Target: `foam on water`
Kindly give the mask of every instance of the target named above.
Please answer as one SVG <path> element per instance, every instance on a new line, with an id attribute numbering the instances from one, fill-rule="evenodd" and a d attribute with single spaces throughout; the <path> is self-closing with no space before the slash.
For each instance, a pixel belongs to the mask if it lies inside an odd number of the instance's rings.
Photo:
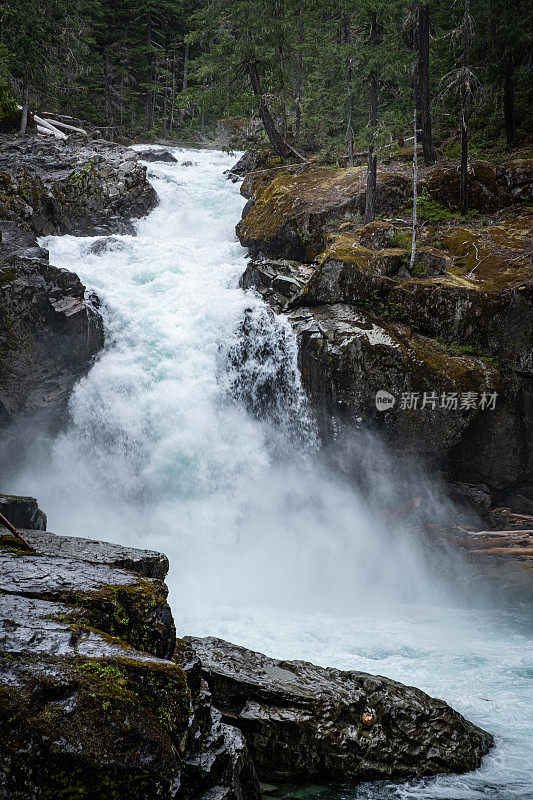
<path id="1" fill-rule="evenodd" d="M 72 269 L 103 301 L 107 348 L 71 396 L 71 425 L 57 439 L 34 448 L 24 469 L 11 477 L 10 491 L 35 494 L 48 514 L 50 530 L 159 549 L 170 555 L 169 596 L 180 634 L 217 635 L 277 657 L 309 659 L 317 663 L 379 673 L 415 685 L 442 698 L 497 736 L 497 746 L 476 773 L 402 785 L 374 784 L 327 796 L 341 798 L 524 798 L 530 796 L 528 698 L 533 670 L 524 609 L 473 608 L 452 603 L 453 590 L 422 562 L 416 545 L 407 537 L 383 531 L 357 492 L 316 460 L 313 427 L 299 382 L 294 338 L 286 319 L 273 317 L 258 298 L 237 288 L 245 264 L 244 253 L 233 234 L 244 200 L 222 173 L 235 159 L 221 152 L 174 150 L 179 162 L 194 161 L 193 166 L 152 163 L 149 171 L 161 201 L 156 210 L 138 224 L 138 237 L 121 236 L 101 254 L 90 253 L 91 238 L 53 237 L 48 240 L 52 263 Z M 243 319 L 252 346 L 242 349 Z"/>

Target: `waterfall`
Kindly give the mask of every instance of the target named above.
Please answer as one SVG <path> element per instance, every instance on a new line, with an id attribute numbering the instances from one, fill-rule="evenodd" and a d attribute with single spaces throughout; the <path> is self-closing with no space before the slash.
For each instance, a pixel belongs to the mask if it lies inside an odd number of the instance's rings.
<path id="1" fill-rule="evenodd" d="M 372 505 L 352 484 L 325 467 L 318 455 L 315 428 L 300 382 L 295 340 L 288 322 L 272 313 L 255 294 L 239 289 L 238 280 L 245 268 L 245 254 L 233 234 L 245 200 L 223 174 L 234 159 L 223 152 L 174 150 L 179 164 L 153 163 L 149 173 L 161 202 L 138 226 L 138 236 L 116 236 L 110 241 L 64 236 L 47 239 L 51 263 L 74 270 L 101 301 L 108 343 L 91 370 L 77 385 L 70 400 L 70 422 L 60 435 L 49 439 L 35 430 L 22 468 L 4 468 L 5 491 L 35 495 L 48 515 L 49 530 L 163 550 L 170 557 L 169 596 L 179 633 L 220 636 L 279 658 L 305 658 L 321 664 L 381 673 L 439 696 L 500 738 L 481 771 L 463 776 L 443 776 L 423 785 L 361 787 L 352 795 L 345 791 L 330 798 L 502 798 L 527 797 L 527 640 L 521 615 L 514 609 L 469 608 L 456 602 L 457 585 L 446 586 L 439 565 L 431 571 L 423 564 L 417 542 L 400 530 L 384 529 Z M 381 499 L 395 476 L 375 469 L 365 484 Z M 363 471 L 366 453 L 353 451 Z"/>

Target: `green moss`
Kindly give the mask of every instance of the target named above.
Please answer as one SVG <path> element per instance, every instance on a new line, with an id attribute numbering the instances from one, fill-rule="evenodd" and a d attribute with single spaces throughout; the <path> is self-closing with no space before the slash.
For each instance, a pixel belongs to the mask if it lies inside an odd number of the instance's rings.
<path id="1" fill-rule="evenodd" d="M 294 221 L 296 226 L 299 217 L 315 214 L 322 214 L 330 208 L 340 207 L 349 202 L 356 189 L 360 190 L 359 182 L 365 170 L 358 167 L 345 169 L 315 168 L 299 174 L 282 174 L 275 177 L 263 190 L 256 193 L 256 201 L 242 223 L 240 232 L 244 239 L 261 240 L 271 239 L 287 222 Z"/>

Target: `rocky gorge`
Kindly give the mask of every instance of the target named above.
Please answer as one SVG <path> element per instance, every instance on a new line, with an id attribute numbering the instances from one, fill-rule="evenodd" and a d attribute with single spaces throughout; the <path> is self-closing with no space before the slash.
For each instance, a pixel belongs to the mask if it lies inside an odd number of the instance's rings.
<path id="1" fill-rule="evenodd" d="M 258 800 L 263 792 L 282 799 L 283 789 L 258 783 L 396 779 L 475 770 L 493 745 L 492 736 L 425 692 L 378 675 L 274 659 L 216 638 L 179 637 L 167 598 L 168 560 L 161 553 L 46 532 L 46 517 L 32 498 L 1 497 L 0 510 L 21 531 L 31 550 L 7 535 L 1 539 L 2 741 L 0 795 L 7 798 L 98 797 L 173 797 L 188 800 Z M 362 175 L 356 170 L 310 170 L 256 162 L 242 184 L 251 199 L 237 233 L 254 256 L 241 280 L 242 287 L 256 289 L 275 311 L 284 311 L 297 335 L 302 381 L 317 415 L 324 441 L 333 440 L 362 419 L 374 422 L 393 447 L 423 457 L 455 479 L 452 490 L 488 522 L 485 532 L 450 531 L 450 539 L 469 539 L 468 550 L 481 549 L 505 533 L 505 546 L 531 567 L 529 417 L 519 410 L 529 408 L 531 287 L 527 251 L 527 212 L 521 204 L 506 214 L 495 209 L 493 223 L 461 221 L 461 236 L 474 229 L 476 253 L 505 238 L 504 256 L 516 260 L 502 286 L 499 261 L 478 286 L 473 276 L 484 264 L 469 264 L 470 249 L 457 258 L 444 242 L 456 231 L 452 224 L 423 227 L 415 275 L 406 266 L 408 225 L 396 219 L 409 194 L 406 175 L 382 176 L 384 218 L 370 226 L 360 225 Z M 74 273 L 52 266 L 35 237 L 55 233 L 101 236 L 89 246 L 93 253 L 113 251 L 113 234 L 133 233 L 131 217 L 144 215 L 157 201 L 135 152 L 97 141 L 74 146 L 42 142 L 6 140 L 1 281 L 2 325 L 0 354 L 2 422 L 6 425 L 40 411 L 61 425 L 72 386 L 88 370 L 105 343 L 99 303 Z M 423 395 L 428 386 L 440 394 L 498 393 L 498 412 L 488 433 L 478 433 L 486 409 L 450 407 L 436 421 L 431 408 L 378 412 L 373 401 L 377 390 Z M 497 174 L 496 188 L 484 207 L 525 197 L 529 172 L 520 164 L 517 179 Z M 509 431 L 511 446 L 502 452 L 496 436 Z M 95 524 L 89 536 L 112 538 L 110 531 Z M 499 501 L 515 510 L 493 511 Z M 497 336 L 490 325 L 498 318 Z M 241 338 L 246 350 L 246 323 Z"/>

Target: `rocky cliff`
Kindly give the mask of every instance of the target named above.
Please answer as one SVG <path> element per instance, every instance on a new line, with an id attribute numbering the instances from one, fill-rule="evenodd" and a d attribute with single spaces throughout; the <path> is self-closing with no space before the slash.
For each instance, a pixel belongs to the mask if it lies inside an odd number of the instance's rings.
<path id="1" fill-rule="evenodd" d="M 420 222 L 415 262 L 411 268 L 410 166 L 393 162 L 383 166 L 378 176 L 377 221 L 365 226 L 360 218 L 365 206 L 365 170 L 288 165 L 269 157 L 248 161 L 241 192 L 249 199 L 236 232 L 252 258 L 240 284 L 259 291 L 275 310 L 286 313 L 297 335 L 302 378 L 325 440 L 364 428 L 377 429 L 393 449 L 422 457 L 431 468 L 445 469 L 450 477 L 482 486 L 496 503 L 512 503 L 519 496 L 525 512 L 533 501 L 533 307 L 532 226 L 533 162 L 522 159 L 497 167 L 482 161 L 472 163 L 470 183 L 471 215 L 461 219 L 458 210 L 458 172 L 449 162 L 422 169 L 418 186 Z"/>
<path id="2" fill-rule="evenodd" d="M 103 329 L 96 296 L 87 294 L 77 274 L 50 265 L 47 250 L 38 245 L 37 237 L 50 234 L 92 235 L 135 232 L 130 218 L 145 215 L 156 203 L 155 192 L 146 179 L 146 170 L 134 152 L 104 141 L 74 137 L 65 142 L 36 135 L 22 137 L 0 136 L 0 425 L 5 425 L 24 413 L 47 409 L 56 423 L 60 417 L 72 385 L 84 373 L 103 344 Z"/>

